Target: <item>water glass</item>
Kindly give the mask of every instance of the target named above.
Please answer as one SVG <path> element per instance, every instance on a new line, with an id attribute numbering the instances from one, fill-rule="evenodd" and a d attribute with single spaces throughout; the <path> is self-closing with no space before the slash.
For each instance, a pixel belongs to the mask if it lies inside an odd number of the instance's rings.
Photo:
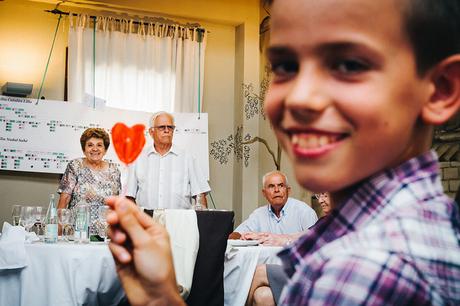
<path id="1" fill-rule="evenodd" d="M 18 226 L 19 224 L 21 213 L 21 205 L 13 205 L 12 210 L 12 217 L 13 221 L 12 225 L 14 226 Z"/>
<path id="2" fill-rule="evenodd" d="M 74 236 L 75 242 L 84 243 L 90 242 L 89 241 L 89 235 L 88 230 L 90 219 L 90 207 L 87 205 L 77 205 L 74 209 L 75 223 L 74 230 L 75 228 Z"/>

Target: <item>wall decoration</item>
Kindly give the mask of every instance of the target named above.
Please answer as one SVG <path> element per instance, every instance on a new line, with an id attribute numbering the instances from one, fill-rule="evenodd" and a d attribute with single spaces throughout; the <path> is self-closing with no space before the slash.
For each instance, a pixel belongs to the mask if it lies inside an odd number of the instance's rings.
<path id="1" fill-rule="evenodd" d="M 230 135 L 223 139 L 219 139 L 210 143 L 210 150 L 209 152 L 211 156 L 221 164 L 228 164 L 229 159 L 232 152 L 238 161 L 242 160 L 243 156 L 242 139 L 242 134 L 243 128 L 242 126 L 238 126 L 234 135 Z"/>
<path id="2" fill-rule="evenodd" d="M 252 136 L 248 132 L 244 137 L 244 142 L 242 135 L 243 127 L 238 125 L 235 135 L 230 135 L 223 139 L 219 139 L 210 143 L 210 155 L 221 164 L 223 165 L 228 163 L 232 151 L 238 162 L 243 159 L 245 167 L 249 167 L 250 151 L 250 144 L 257 142 L 263 143 L 267 150 L 272 157 L 277 170 L 280 170 L 281 158 L 281 147 L 277 143 L 277 149 L 276 156 L 267 141 L 263 138 L 256 136 Z"/>
<path id="3" fill-rule="evenodd" d="M 260 96 L 254 93 L 254 89 L 253 84 L 249 83 L 251 84 L 243 84 L 244 104 L 245 120 L 249 120 L 259 113 L 260 111 L 260 105 L 261 101 Z"/>
<path id="4" fill-rule="evenodd" d="M 236 131 L 234 135 L 229 135 L 222 139 L 218 139 L 210 143 L 210 155 L 221 164 L 223 165 L 228 163 L 231 152 L 235 155 L 236 161 L 244 160 L 245 167 L 249 167 L 250 152 L 251 150 L 249 145 L 258 142 L 262 143 L 266 148 L 273 159 L 276 169 L 280 170 L 281 149 L 278 143 L 276 156 L 267 141 L 263 138 L 257 136 L 253 136 L 248 133 L 244 136 L 244 142 L 242 136 L 243 130 L 243 126 L 237 126 Z M 258 95 L 254 91 L 254 87 L 252 83 L 246 84 L 242 84 L 243 90 L 245 119 L 249 120 L 260 114 L 264 121 L 267 119 L 263 110 L 264 106 L 264 101 L 267 89 L 268 89 L 271 70 L 269 65 L 266 64 L 264 77 L 260 85 L 260 91 Z"/>
<path id="5" fill-rule="evenodd" d="M 270 64 L 266 64 L 264 68 L 264 76 L 260 84 L 260 96 L 259 94 L 260 102 L 259 101 L 260 109 L 260 113 L 265 121 L 266 119 L 266 115 L 264 111 L 264 103 L 266 95 L 270 82 L 271 72 L 271 68 Z"/>
<path id="6" fill-rule="evenodd" d="M 272 157 L 277 170 L 280 170 L 281 160 L 281 148 L 277 142 L 277 153 L 276 157 L 275 154 L 271 149 L 267 141 L 263 138 L 257 136 L 253 137 L 251 137 L 248 133 L 245 137 L 245 141 L 241 144 L 245 145 L 250 144 L 257 142 L 263 143 L 269 153 Z M 249 151 L 248 149 L 248 153 L 249 155 Z M 246 163 L 246 159 L 245 157 L 245 161 Z"/>
<path id="7" fill-rule="evenodd" d="M 259 94 L 255 93 L 254 85 L 252 83 L 246 84 L 242 84 L 243 88 L 244 101 L 244 105 L 245 119 L 249 120 L 256 116 L 256 115 L 260 114 L 265 121 L 266 117 L 264 110 L 264 102 L 266 93 L 268 89 L 271 72 L 270 64 L 266 64 L 264 68 L 264 76 L 260 84 Z"/>
<path id="8" fill-rule="evenodd" d="M 237 130 L 234 137 L 233 151 L 236 157 L 237 162 L 238 161 L 241 161 L 243 157 L 242 143 L 243 139 L 242 135 L 243 133 L 243 126 L 241 125 L 237 127 Z"/>

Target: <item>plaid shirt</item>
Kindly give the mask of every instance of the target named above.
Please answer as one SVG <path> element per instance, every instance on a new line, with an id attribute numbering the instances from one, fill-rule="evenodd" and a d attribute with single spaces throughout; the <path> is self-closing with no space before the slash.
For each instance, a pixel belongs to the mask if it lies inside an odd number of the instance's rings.
<path id="1" fill-rule="evenodd" d="M 290 248 L 283 250 L 280 255 L 290 279 L 283 291 L 280 302 L 284 305 L 460 305 L 460 218 L 454 202 L 444 194 L 438 174 L 437 157 L 433 151 L 408 161 L 396 168 L 378 173 L 356 187 L 351 197 L 333 211 L 329 217 L 321 219 L 307 234 L 302 237 Z"/>

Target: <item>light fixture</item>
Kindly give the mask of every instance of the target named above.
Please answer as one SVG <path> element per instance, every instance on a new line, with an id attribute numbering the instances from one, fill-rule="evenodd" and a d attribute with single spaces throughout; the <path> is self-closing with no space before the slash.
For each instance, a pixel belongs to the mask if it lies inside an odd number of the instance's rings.
<path id="1" fill-rule="evenodd" d="M 7 96 L 22 97 L 26 97 L 31 94 L 33 86 L 32 84 L 17 83 L 11 82 L 6 82 L 2 87 L 2 94 Z"/>

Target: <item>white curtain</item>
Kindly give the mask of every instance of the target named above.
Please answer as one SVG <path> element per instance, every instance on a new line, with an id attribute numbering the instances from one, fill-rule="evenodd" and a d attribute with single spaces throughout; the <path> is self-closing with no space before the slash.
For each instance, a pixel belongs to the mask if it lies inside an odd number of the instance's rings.
<path id="1" fill-rule="evenodd" d="M 161 110 L 172 112 L 196 112 L 201 111 L 203 84 L 204 58 L 206 42 L 206 31 L 177 25 L 154 23 L 135 24 L 132 20 L 116 20 L 111 17 L 97 17 L 95 29 L 93 19 L 86 15 L 70 16 L 68 65 L 68 100 L 72 102 L 85 102 L 85 97 L 91 101 L 93 96 L 106 100 L 107 106 L 135 110 L 154 112 Z"/>

